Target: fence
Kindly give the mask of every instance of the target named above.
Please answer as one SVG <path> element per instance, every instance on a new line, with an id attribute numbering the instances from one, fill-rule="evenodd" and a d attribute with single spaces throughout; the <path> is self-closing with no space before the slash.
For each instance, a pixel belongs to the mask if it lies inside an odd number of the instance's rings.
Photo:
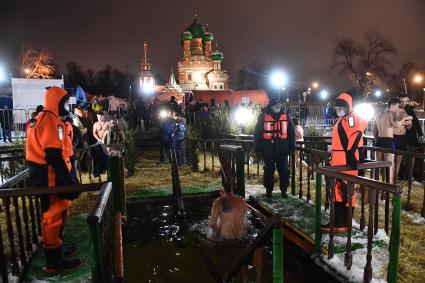
<path id="1" fill-rule="evenodd" d="M 32 188 L 28 187 L 28 170 L 25 170 L 9 180 L 0 187 L 0 196 L 3 208 L 0 214 L 0 218 L 6 222 L 5 227 L 0 227 L 0 269 L 3 282 L 9 282 L 9 279 L 15 277 L 21 280 L 35 252 L 35 247 L 39 245 L 41 233 L 41 210 L 40 197 L 44 195 L 59 193 L 81 192 L 86 191 L 96 191 L 100 189 L 101 184 L 81 185 L 56 188 Z"/>
<path id="2" fill-rule="evenodd" d="M 257 282 L 261 281 L 261 273 L 263 248 L 272 231 L 272 239 L 273 245 L 272 249 L 273 259 L 273 282 L 283 282 L 283 245 L 282 222 L 282 217 L 278 214 L 274 214 L 268 221 L 252 243 L 244 251 L 226 273 L 222 276 L 218 274 L 214 267 L 209 267 L 212 274 L 218 282 L 231 282 L 240 272 L 243 283 L 247 281 L 248 262 L 253 258 L 253 264 L 256 270 L 257 276 Z M 245 198 L 244 168 L 243 164 L 244 160 L 244 154 L 241 146 L 227 145 L 220 145 L 220 150 L 219 154 L 221 166 L 221 174 L 223 186 L 234 191 L 239 195 Z M 255 213 L 256 209 L 251 209 Z M 207 258 L 205 254 L 202 257 Z"/>
<path id="3" fill-rule="evenodd" d="M 319 181 L 321 174 L 330 179 L 329 185 L 330 193 L 329 197 L 330 203 L 330 230 L 328 246 L 328 259 L 334 258 L 334 202 L 335 188 L 334 184 L 336 179 L 347 182 L 348 204 L 347 222 L 348 224 L 347 231 L 346 250 L 344 260 L 344 264 L 349 271 L 352 265 L 352 247 L 351 243 L 352 231 L 352 219 L 353 197 L 355 193 L 355 185 L 360 185 L 362 197 L 361 206 L 361 230 L 365 229 L 365 207 L 364 196 L 367 188 L 369 209 L 368 208 L 367 237 L 367 247 L 366 264 L 364 268 L 364 282 L 370 282 L 372 278 L 372 254 L 373 234 L 376 234 L 378 229 L 378 200 L 379 192 L 383 192 L 387 195 L 385 206 L 386 210 L 385 217 L 385 223 L 387 234 L 388 230 L 387 220 L 390 214 L 386 212 L 389 210 L 389 195 L 392 195 L 392 210 L 391 217 L 392 221 L 390 239 L 388 272 L 387 275 L 388 282 L 397 282 L 399 248 L 400 242 L 400 225 L 401 195 L 402 189 L 398 186 L 370 179 L 349 175 L 341 172 L 351 169 L 347 166 L 342 166 L 338 167 L 321 167 L 316 169 Z M 389 168 L 390 162 L 372 162 L 359 165 L 359 169 L 373 169 L 376 174 L 382 168 Z M 315 236 L 316 248 L 321 247 L 321 232 L 319 227 L 322 214 L 321 209 L 316 209 L 316 234 Z M 321 195 L 321 187 L 320 180 L 316 185 L 316 195 Z M 316 200 L 316 208 L 321 206 L 320 200 Z"/>
<path id="4" fill-rule="evenodd" d="M 321 230 L 322 202 L 326 211 L 330 211 L 330 224 L 333 228 L 334 197 L 335 193 L 335 178 L 340 179 L 348 182 L 350 204 L 352 208 L 352 198 L 354 194 L 355 185 L 359 185 L 360 205 L 360 231 L 368 227 L 367 254 L 364 279 L 368 283 L 372 277 L 372 247 L 373 235 L 377 233 L 379 226 L 379 208 L 383 206 L 383 228 L 390 237 L 391 241 L 390 248 L 390 258 L 388 272 L 389 282 L 395 282 L 398 269 L 398 256 L 400 232 L 400 196 L 402 189 L 398 186 L 389 184 L 389 178 L 390 162 L 378 162 L 370 161 L 359 165 L 359 169 L 370 172 L 370 178 L 350 176 L 340 172 L 350 168 L 344 167 L 328 167 L 329 154 L 326 149 L 330 144 L 330 137 L 309 137 L 303 142 L 298 142 L 295 153 L 290 157 L 291 177 L 291 194 L 309 203 L 315 204 L 315 226 L 315 245 L 316 251 L 321 251 L 321 242 L 322 234 Z M 204 168 L 214 170 L 214 154 L 210 155 L 212 165 L 207 168 L 206 158 L 208 149 L 213 150 L 219 145 L 220 150 L 229 147 L 242 151 L 243 161 L 239 166 L 239 173 L 234 175 L 242 179 L 250 174 L 250 158 L 252 147 L 252 140 L 238 140 L 227 139 L 223 140 L 199 140 L 203 147 Z M 350 270 L 352 262 L 351 229 L 350 225 L 346 239 L 346 245 L 345 266 Z M 334 231 L 331 230 L 328 248 L 328 257 L 332 258 L 334 254 Z M 322 176 L 325 176 L 326 184 L 325 196 L 322 200 Z M 348 222 L 351 226 L 353 217 L 352 213 L 348 214 Z M 257 175 L 259 175 L 259 159 L 256 159 Z M 424 157 L 420 154 L 411 153 L 411 157 Z M 238 145 L 222 145 L 228 142 Z M 369 150 L 374 149 L 366 145 L 365 149 Z M 368 220 L 365 219 L 368 211 Z M 302 166 L 304 160 L 307 164 Z M 315 195 L 311 194 L 315 189 Z M 314 189 L 314 183 L 315 178 L 316 182 Z M 366 138 L 367 142 L 371 140 Z M 391 205 L 392 198 L 392 210 Z"/>
<path id="5" fill-rule="evenodd" d="M 30 172 L 26 169 L 8 180 L 0 186 L 0 197 L 2 201 L 2 208 L 0 212 L 0 256 L 0 272 L 3 283 L 16 278 L 21 281 L 41 240 L 41 221 L 42 215 L 40 197 L 49 194 L 97 191 L 101 190 L 90 211 L 87 219 L 93 239 L 96 265 L 93 276 L 101 282 L 110 282 L 123 279 L 123 261 L 121 223 L 122 216 L 125 212 L 125 198 L 123 174 L 124 169 L 122 155 L 109 157 L 109 175 L 112 183 L 99 183 L 49 188 L 30 188 L 28 180 Z"/>
<path id="6" fill-rule="evenodd" d="M 10 178 L 14 176 L 18 173 L 24 171 L 26 168 L 25 156 L 24 156 L 22 148 L 8 148 L 4 149 L 0 149 L 0 182 L 2 183 Z"/>
<path id="7" fill-rule="evenodd" d="M 0 137 L 2 138 L 4 142 L 9 141 L 16 141 L 20 139 L 24 139 L 26 136 L 26 123 L 29 119 L 31 114 L 30 110 L 22 109 L 0 109 L 0 117 L 1 133 Z"/>
<path id="8" fill-rule="evenodd" d="M 424 164 L 425 160 L 425 154 L 416 152 L 390 149 L 371 146 L 365 146 L 364 148 L 368 156 L 373 157 L 377 152 L 384 153 L 390 153 L 403 158 L 403 159 L 407 159 L 408 179 L 407 199 L 406 204 L 402 207 L 408 211 L 412 209 L 411 200 L 412 187 L 413 173 L 413 167 L 414 161 Z M 396 158 L 394 158 L 394 165 L 393 172 L 391 175 L 395 178 L 392 180 L 388 180 L 396 185 L 398 180 L 397 175 L 396 168 L 398 164 L 399 160 Z M 425 182 L 422 182 L 423 192 L 423 198 L 421 212 L 421 216 L 425 218 Z M 422 168 L 422 180 L 424 180 L 424 171 Z"/>

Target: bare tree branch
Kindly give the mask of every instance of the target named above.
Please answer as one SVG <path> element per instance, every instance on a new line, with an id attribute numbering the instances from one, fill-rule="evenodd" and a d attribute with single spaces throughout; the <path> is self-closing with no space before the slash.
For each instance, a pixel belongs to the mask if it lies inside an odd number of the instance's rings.
<path id="1" fill-rule="evenodd" d="M 30 47 L 23 50 L 22 57 L 22 71 L 23 75 L 29 78 L 44 79 L 51 79 L 53 74 L 55 70 L 53 63 L 53 58 L 51 54 L 47 49 L 42 49 L 40 52 Z"/>

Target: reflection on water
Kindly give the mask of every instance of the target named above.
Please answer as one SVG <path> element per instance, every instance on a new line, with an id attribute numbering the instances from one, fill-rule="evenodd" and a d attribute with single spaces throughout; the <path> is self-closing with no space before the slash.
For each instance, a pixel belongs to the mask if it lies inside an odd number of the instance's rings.
<path id="1" fill-rule="evenodd" d="M 254 217 L 249 213 L 248 218 L 248 235 L 245 240 L 237 242 L 219 242 L 210 240 L 213 233 L 208 224 L 208 219 L 212 202 L 211 199 L 196 199 L 185 203 L 186 210 L 184 214 L 177 214 L 172 205 L 156 204 L 145 204 L 128 206 L 128 224 L 125 233 L 125 282 L 195 282 L 202 279 L 202 283 L 215 282 L 209 272 L 205 260 L 205 254 L 211 260 L 221 274 L 225 274 L 241 253 L 254 238 L 259 230 Z M 271 267 L 270 263 L 270 256 L 266 255 L 263 268 L 264 282 L 270 282 Z M 250 278 L 255 279 L 255 271 L 250 267 Z"/>

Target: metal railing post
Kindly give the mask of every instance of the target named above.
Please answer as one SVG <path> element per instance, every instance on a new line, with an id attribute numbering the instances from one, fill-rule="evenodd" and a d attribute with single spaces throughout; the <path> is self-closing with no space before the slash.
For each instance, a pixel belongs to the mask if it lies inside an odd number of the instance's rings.
<path id="1" fill-rule="evenodd" d="M 388 282 L 393 283 L 397 282 L 398 266 L 399 257 L 400 235 L 400 225 L 401 203 L 401 193 L 397 193 L 393 195 L 393 202 L 392 223 L 390 241 L 390 256 L 388 270 Z"/>
<path id="2" fill-rule="evenodd" d="M 244 151 L 242 147 L 241 147 L 236 150 L 236 182 L 237 194 L 242 197 L 245 198 L 245 181 L 244 166 L 245 156 Z"/>
<path id="3" fill-rule="evenodd" d="M 122 177 L 120 165 L 121 165 L 120 158 L 119 156 L 109 156 L 108 162 L 109 172 L 110 179 L 112 183 L 112 187 L 114 198 L 114 202 L 113 206 L 114 212 L 119 211 L 124 214 L 125 200 L 125 195 L 124 188 L 122 185 L 123 183 L 121 179 Z"/>
<path id="4" fill-rule="evenodd" d="M 273 283 L 283 283 L 284 281 L 284 275 L 283 258 L 284 254 L 283 247 L 283 237 L 282 224 L 280 220 L 279 222 L 274 225 L 272 243 L 273 241 Z"/>
<path id="5" fill-rule="evenodd" d="M 291 193 L 294 197 L 296 193 L 296 159 L 295 150 L 291 155 Z"/>
<path id="6" fill-rule="evenodd" d="M 321 174 L 316 174 L 316 190 L 315 211 L 315 251 L 320 253 L 321 247 L 322 234 L 321 229 L 321 203 L 322 183 L 322 178 Z"/>

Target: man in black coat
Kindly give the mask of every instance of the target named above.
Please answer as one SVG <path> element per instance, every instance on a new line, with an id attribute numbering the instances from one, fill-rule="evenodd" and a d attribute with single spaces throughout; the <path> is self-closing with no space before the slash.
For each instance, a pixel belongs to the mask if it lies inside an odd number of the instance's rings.
<path id="1" fill-rule="evenodd" d="M 405 94 L 401 94 L 399 97 L 400 101 L 400 107 L 404 109 L 408 115 L 413 117 L 412 124 L 412 128 L 406 129 L 406 133 L 407 145 L 409 151 L 419 152 L 423 152 L 423 148 L 419 144 L 419 138 L 422 138 L 424 135 L 419 120 L 416 115 L 414 111 L 414 106 L 410 105 L 410 101 L 409 97 Z M 423 160 L 415 158 L 413 172 L 413 176 L 416 181 L 422 181 L 423 164 Z"/>
<path id="2" fill-rule="evenodd" d="M 289 156 L 295 147 L 295 129 L 289 114 L 282 109 L 282 105 L 281 96 L 274 94 L 269 94 L 269 104 L 263 109 L 262 114 L 259 115 L 254 134 L 254 148 L 256 152 L 262 155 L 264 162 L 264 180 L 263 184 L 266 189 L 266 196 L 271 198 L 274 185 L 274 173 L 276 168 L 279 174 L 281 195 L 285 198 L 287 197 L 287 188 L 289 185 L 289 178 L 290 174 L 289 167 Z"/>

